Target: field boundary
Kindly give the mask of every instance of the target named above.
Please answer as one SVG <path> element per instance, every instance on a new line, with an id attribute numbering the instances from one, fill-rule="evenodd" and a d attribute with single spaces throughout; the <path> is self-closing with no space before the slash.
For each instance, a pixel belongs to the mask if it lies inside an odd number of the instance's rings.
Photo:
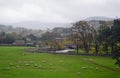
<path id="1" fill-rule="evenodd" d="M 120 72 L 120 70 L 116 70 L 116 69 L 114 69 L 107 66 L 102 65 L 97 63 L 93 61 L 90 61 L 90 60 L 84 60 L 84 61 L 86 61 L 90 63 L 98 66 L 112 71 L 115 71 L 115 72 Z M 83 59 L 82 59 L 83 60 Z"/>

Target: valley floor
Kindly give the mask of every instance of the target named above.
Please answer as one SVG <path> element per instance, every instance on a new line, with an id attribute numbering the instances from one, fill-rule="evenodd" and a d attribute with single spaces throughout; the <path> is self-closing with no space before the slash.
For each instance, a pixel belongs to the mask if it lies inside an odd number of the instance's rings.
<path id="1" fill-rule="evenodd" d="M 26 47 L 6 47 L 1 46 L 0 49 L 0 78 L 120 78 L 120 68 L 113 64 L 116 62 L 110 57 L 92 56 L 68 55 L 55 54 L 39 53 L 32 53 L 24 52 L 22 49 Z"/>

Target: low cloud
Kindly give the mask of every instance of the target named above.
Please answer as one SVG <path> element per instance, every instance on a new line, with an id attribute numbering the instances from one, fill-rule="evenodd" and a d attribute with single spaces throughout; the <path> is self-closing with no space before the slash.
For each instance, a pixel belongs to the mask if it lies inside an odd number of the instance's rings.
<path id="1" fill-rule="evenodd" d="M 120 1 L 118 0 L 0 0 L 0 11 L 1 9 L 0 16 L 0 23 L 11 23 L 25 21 L 32 21 L 49 22 L 71 22 L 86 18 L 86 17 L 97 16 L 98 16 L 116 17 L 116 16 L 120 17 Z"/>

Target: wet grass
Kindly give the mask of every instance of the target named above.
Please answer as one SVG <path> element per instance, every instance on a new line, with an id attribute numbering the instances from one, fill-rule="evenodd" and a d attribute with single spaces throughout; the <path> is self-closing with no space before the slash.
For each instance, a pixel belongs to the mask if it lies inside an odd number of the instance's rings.
<path id="1" fill-rule="evenodd" d="M 118 71 L 113 71 L 109 69 L 105 68 L 106 67 L 116 70 L 120 70 L 120 68 L 114 65 L 114 63 L 115 61 L 110 57 L 91 56 L 87 56 L 67 55 L 54 54 L 40 53 L 32 53 L 24 52 L 21 50 L 25 47 L 0 47 L 0 78 L 120 78 L 120 72 Z M 97 64 L 95 64 L 91 63 L 93 62 Z"/>

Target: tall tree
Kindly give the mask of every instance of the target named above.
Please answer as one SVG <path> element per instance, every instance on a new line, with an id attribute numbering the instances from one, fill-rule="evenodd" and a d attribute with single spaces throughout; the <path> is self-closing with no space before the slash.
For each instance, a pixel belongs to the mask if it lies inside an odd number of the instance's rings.
<path id="1" fill-rule="evenodd" d="M 76 33 L 77 31 L 78 39 L 81 40 L 86 54 L 87 53 L 88 55 L 89 51 L 89 39 L 88 41 L 89 37 L 88 39 L 89 35 L 89 32 L 90 28 L 87 22 L 88 21 L 79 21 L 73 24 L 74 31 L 75 29 Z"/>
<path id="2" fill-rule="evenodd" d="M 111 35 L 111 31 L 112 23 L 114 22 L 110 21 L 100 21 L 100 25 L 101 24 L 99 29 L 98 32 L 98 36 L 97 36 L 100 44 L 101 44 L 103 50 L 107 55 L 109 52 L 109 47 L 112 47 L 110 46 L 111 42 L 111 38 L 110 40 Z"/>
<path id="3" fill-rule="evenodd" d="M 111 26 L 110 27 L 111 24 L 107 22 L 108 23 L 103 24 L 106 26 L 104 27 L 102 27 L 99 32 L 98 39 L 99 37 L 99 41 L 102 45 L 105 52 L 106 50 L 107 55 L 109 50 L 110 53 L 110 50 L 113 56 L 113 58 L 117 60 L 116 64 L 120 65 L 120 19 L 116 19 L 113 21 L 113 25 Z"/>
<path id="4" fill-rule="evenodd" d="M 92 36 L 91 36 L 93 44 L 95 51 L 96 54 L 98 54 L 99 50 L 99 46 L 98 35 L 98 31 L 93 27 L 91 27 L 92 31 L 91 29 L 92 33 Z"/>
<path id="5" fill-rule="evenodd" d="M 117 63 L 120 67 L 120 19 L 116 19 L 116 21 L 115 19 L 113 25 L 111 29 L 112 33 L 111 32 L 112 36 L 111 38 L 113 38 L 111 40 L 115 42 L 111 43 L 114 45 L 112 51 L 113 49 L 113 58 L 117 60 L 116 65 Z"/>

